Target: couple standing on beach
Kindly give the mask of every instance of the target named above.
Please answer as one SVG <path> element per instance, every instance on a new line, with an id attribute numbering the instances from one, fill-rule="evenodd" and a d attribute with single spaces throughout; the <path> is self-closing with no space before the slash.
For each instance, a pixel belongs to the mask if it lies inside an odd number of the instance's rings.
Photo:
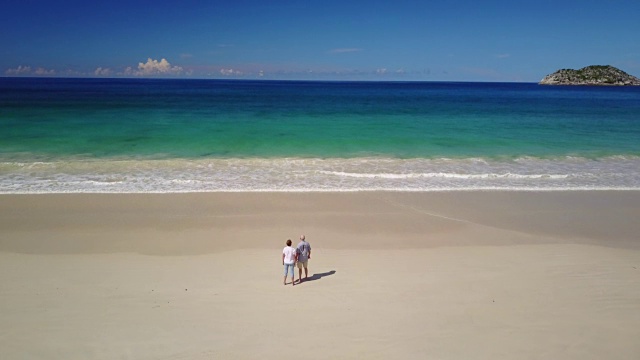
<path id="1" fill-rule="evenodd" d="M 296 248 L 291 247 L 292 243 L 289 238 L 286 242 L 287 246 L 283 248 L 282 262 L 284 266 L 284 286 L 286 283 L 287 273 L 290 273 L 292 282 L 290 284 L 295 285 L 294 276 L 296 263 L 299 270 L 299 283 L 302 282 L 302 271 L 304 267 L 305 279 L 308 278 L 308 260 L 311 256 L 311 248 L 309 243 L 305 239 L 305 235 L 300 235 L 300 241 Z"/>

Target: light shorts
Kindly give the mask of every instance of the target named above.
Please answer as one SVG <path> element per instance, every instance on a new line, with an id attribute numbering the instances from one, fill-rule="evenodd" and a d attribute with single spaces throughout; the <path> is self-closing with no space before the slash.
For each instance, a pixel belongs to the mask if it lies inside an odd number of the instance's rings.
<path id="1" fill-rule="evenodd" d="M 285 262 L 284 267 L 284 275 L 286 278 L 288 271 L 293 278 L 294 275 L 294 264 L 286 264 Z"/>
<path id="2" fill-rule="evenodd" d="M 308 262 L 308 260 L 304 260 L 306 261 L 299 261 L 297 262 L 297 266 L 299 269 L 306 268 L 307 268 Z"/>

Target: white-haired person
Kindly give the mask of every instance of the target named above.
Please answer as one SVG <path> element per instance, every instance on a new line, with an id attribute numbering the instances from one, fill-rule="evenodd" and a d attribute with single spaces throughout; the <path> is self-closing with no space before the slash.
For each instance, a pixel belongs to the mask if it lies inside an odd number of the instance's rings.
<path id="1" fill-rule="evenodd" d="M 299 282 L 303 281 L 302 280 L 302 271 L 304 267 L 305 279 L 309 278 L 308 277 L 308 261 L 311 257 L 311 248 L 310 244 L 306 240 L 305 235 L 300 235 L 300 241 L 296 248 L 297 252 L 297 266 L 299 270 Z"/>

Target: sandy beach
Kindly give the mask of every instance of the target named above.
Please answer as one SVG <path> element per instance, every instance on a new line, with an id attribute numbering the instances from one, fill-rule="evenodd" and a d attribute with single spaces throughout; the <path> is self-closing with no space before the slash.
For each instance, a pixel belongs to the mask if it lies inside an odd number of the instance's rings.
<path id="1" fill-rule="evenodd" d="M 4 359 L 280 359 L 288 356 L 307 359 L 639 359 L 640 351 L 640 191 L 572 191 L 566 192 L 462 192 L 252 193 L 0 195 L 0 348 Z M 311 279 L 295 286 L 282 286 L 281 250 L 289 237 L 296 245 L 299 234 L 305 234 L 313 249 L 309 263 Z"/>

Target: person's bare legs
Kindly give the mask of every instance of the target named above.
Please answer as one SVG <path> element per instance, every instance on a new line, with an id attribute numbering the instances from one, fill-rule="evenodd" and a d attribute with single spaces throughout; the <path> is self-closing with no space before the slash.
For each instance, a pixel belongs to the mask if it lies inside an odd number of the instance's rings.
<path id="1" fill-rule="evenodd" d="M 308 268 L 306 267 L 304 267 L 305 277 L 306 280 L 308 277 Z M 300 280 L 301 278 L 301 274 L 302 270 L 300 270 Z"/>
<path id="2" fill-rule="evenodd" d="M 297 269 L 299 270 L 299 282 L 303 281 L 302 280 L 302 268 Z"/>
<path id="3" fill-rule="evenodd" d="M 292 286 L 296 285 L 295 284 L 294 275 L 295 277 L 295 268 L 292 272 L 291 278 L 292 280 Z"/>

